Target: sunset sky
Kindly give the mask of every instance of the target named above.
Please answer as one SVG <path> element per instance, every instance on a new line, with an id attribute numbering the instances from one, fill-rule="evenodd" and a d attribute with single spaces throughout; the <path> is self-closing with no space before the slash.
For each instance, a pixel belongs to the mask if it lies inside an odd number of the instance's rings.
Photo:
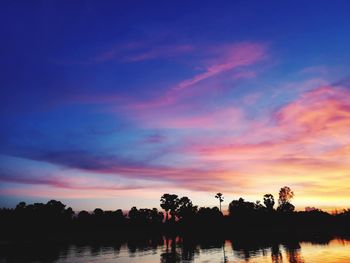
<path id="1" fill-rule="evenodd" d="M 287 184 L 295 193 L 294 203 L 301 211 L 306 205 L 330 210 L 350 207 L 350 1 L 230 1 L 5 1 L 0 2 L 0 207 L 14 207 L 19 201 L 42 202 L 57 198 L 77 210 L 98 208 L 109 209 L 137 207 L 159 207 L 160 196 L 165 192 L 189 196 L 195 205 L 217 206 L 216 192 L 223 192 L 226 207 L 231 200 L 242 197 L 250 201 L 261 200 L 264 194 L 272 193 L 277 200 L 279 189 Z"/>

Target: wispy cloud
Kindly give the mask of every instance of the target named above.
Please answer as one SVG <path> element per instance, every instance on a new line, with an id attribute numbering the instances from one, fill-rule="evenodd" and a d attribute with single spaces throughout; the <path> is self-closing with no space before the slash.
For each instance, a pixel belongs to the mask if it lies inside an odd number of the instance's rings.
<path id="1" fill-rule="evenodd" d="M 270 116 L 270 121 L 256 124 L 254 120 L 245 122 L 251 127 L 246 133 L 233 135 L 230 140 L 217 138 L 202 140 L 195 139 L 192 143 L 185 147 L 184 152 L 188 155 L 197 156 L 198 160 L 208 163 L 221 163 L 223 168 L 235 170 L 238 174 L 246 174 L 250 178 L 254 177 L 257 184 L 264 184 L 270 181 L 275 183 L 279 181 L 298 187 L 298 192 L 302 196 L 313 190 L 310 185 L 304 190 L 302 184 L 316 182 L 318 190 L 324 188 L 336 195 L 344 195 L 344 189 L 341 194 L 336 193 L 340 187 L 338 183 L 328 184 L 330 177 L 337 175 L 340 182 L 348 182 L 350 159 L 348 153 L 350 142 L 349 134 L 350 130 L 350 94 L 348 90 L 342 88 L 329 86 L 322 86 L 311 91 L 305 92 L 296 99 L 277 110 Z M 315 187 L 314 197 L 317 192 Z"/>
<path id="2" fill-rule="evenodd" d="M 242 117 L 242 113 L 240 109 L 233 107 L 229 108 L 205 110 L 194 112 L 190 112 L 191 110 L 182 109 L 157 111 L 146 111 L 140 112 L 132 117 L 141 127 L 149 128 L 168 129 L 198 129 L 202 132 L 209 129 L 211 130 L 216 129 L 223 129 L 227 128 L 235 123 L 239 123 Z"/>
<path id="3" fill-rule="evenodd" d="M 238 44 L 234 44 L 230 46 L 216 47 L 220 50 L 216 52 L 215 60 L 210 62 L 208 66 L 206 64 L 204 72 L 197 74 L 191 78 L 185 80 L 179 83 L 176 88 L 183 89 L 191 86 L 197 83 L 206 79 L 239 67 L 246 66 L 256 63 L 260 61 L 266 57 L 266 49 L 263 45 L 255 43 L 242 43 Z"/>
<path id="4" fill-rule="evenodd" d="M 41 158 L 31 157 L 34 162 L 50 163 L 59 167 L 66 167 L 62 172 L 62 169 L 48 173 L 39 169 L 31 169 L 35 176 L 22 175 L 21 172 L 8 174 L 4 173 L 0 174 L 0 181 L 4 183 L 11 183 L 29 185 L 44 185 L 56 188 L 60 188 L 74 190 L 117 190 L 121 191 L 126 190 L 148 188 L 152 185 L 164 186 L 181 187 L 187 189 L 202 191 L 207 190 L 215 190 L 216 187 L 224 187 L 226 179 L 224 175 L 229 171 L 218 170 L 214 171 L 209 169 L 199 167 L 195 168 L 154 165 L 138 162 L 131 163 L 129 162 L 109 163 L 109 159 L 103 162 L 90 158 L 91 165 L 85 165 L 87 158 L 79 155 L 73 160 L 67 161 L 70 157 L 62 153 L 61 158 L 44 158 L 50 155 L 47 154 Z"/>
<path id="5" fill-rule="evenodd" d="M 129 62 L 137 62 L 156 59 L 160 59 L 171 58 L 183 55 L 194 51 L 194 46 L 189 44 L 163 43 L 159 43 L 151 41 L 141 41 L 137 42 L 133 42 L 124 44 L 120 44 L 116 45 L 110 49 L 99 54 L 91 60 L 96 63 L 101 63 L 110 61 Z"/>
<path id="6" fill-rule="evenodd" d="M 193 76 L 178 82 L 170 86 L 161 93 L 152 98 L 140 100 L 135 98 L 112 94 L 94 94 L 90 95 L 84 94 L 71 98 L 71 102 L 76 103 L 98 104 L 113 105 L 114 110 L 142 112 L 146 109 L 156 109 L 170 107 L 174 108 L 184 104 L 183 107 L 187 107 L 189 99 L 202 97 L 206 99 L 210 98 L 211 94 L 217 90 L 222 88 L 222 83 L 205 82 L 217 77 L 223 78 L 221 80 L 228 79 L 232 81 L 240 79 L 248 79 L 257 77 L 257 73 L 249 67 L 254 66 L 264 60 L 268 57 L 268 50 L 265 44 L 249 42 L 241 42 L 243 43 L 224 44 L 213 46 L 208 46 L 196 47 L 189 45 L 170 45 L 159 48 L 155 47 L 149 47 L 150 51 L 128 58 L 129 61 L 139 61 L 143 59 L 159 58 L 179 55 L 183 53 L 192 53 L 191 63 L 195 69 L 193 69 Z M 144 45 L 135 43 L 131 45 L 126 45 L 126 50 L 137 50 Z M 116 51 L 108 55 L 104 55 L 99 59 L 106 60 L 113 59 L 116 55 Z M 198 74 L 198 68 L 203 71 Z M 194 86 L 190 89 L 186 89 L 192 86 Z"/>
<path id="7" fill-rule="evenodd" d="M 73 178 L 75 177 L 68 178 L 62 175 L 58 175 L 54 176 L 41 174 L 40 176 L 32 177 L 21 176 L 13 174 L 9 175 L 1 174 L 0 177 L 0 181 L 4 183 L 20 184 L 29 185 L 41 185 L 56 188 L 75 190 L 115 190 L 123 191 L 121 190 L 141 189 L 147 187 L 144 185 L 139 185 L 135 184 L 129 185 L 114 183 L 105 184 L 102 179 L 100 182 L 95 182 L 91 181 L 87 184 L 78 178 Z"/>

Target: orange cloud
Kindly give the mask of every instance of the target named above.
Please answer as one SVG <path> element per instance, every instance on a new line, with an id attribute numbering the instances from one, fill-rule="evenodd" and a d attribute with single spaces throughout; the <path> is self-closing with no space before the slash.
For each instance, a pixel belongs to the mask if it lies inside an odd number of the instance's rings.
<path id="1" fill-rule="evenodd" d="M 299 98 L 276 111 L 269 120 L 256 122 L 245 120 L 246 124 L 251 127 L 245 132 L 237 134 L 232 126 L 232 136 L 224 139 L 214 138 L 204 144 L 204 140 L 196 140 L 189 146 L 185 147 L 185 152 L 197 157 L 198 161 L 213 163 L 219 163 L 225 168 L 245 176 L 242 180 L 249 180 L 248 191 L 259 192 L 263 189 L 269 189 L 268 185 L 281 185 L 288 184 L 296 188 L 301 200 L 308 197 L 314 192 L 314 198 L 320 197 L 320 204 L 327 202 L 322 197 L 322 193 L 326 192 L 344 200 L 350 201 L 349 173 L 350 161 L 350 92 L 342 88 L 324 86 L 302 94 Z"/>

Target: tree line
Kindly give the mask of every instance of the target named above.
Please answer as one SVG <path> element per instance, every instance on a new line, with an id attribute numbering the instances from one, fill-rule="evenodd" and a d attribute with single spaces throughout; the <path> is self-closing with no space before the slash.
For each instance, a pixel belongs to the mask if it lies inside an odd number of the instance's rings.
<path id="1" fill-rule="evenodd" d="M 170 221 L 175 222 L 176 219 L 180 220 L 192 217 L 198 213 L 209 209 L 207 208 L 202 208 L 198 209 L 198 206 L 194 206 L 189 198 L 185 196 L 180 198 L 175 194 L 169 194 L 167 193 L 162 196 L 160 200 L 161 204 L 160 205 L 164 210 L 166 214 L 166 222 Z M 246 201 L 242 198 L 237 199 L 239 200 L 234 200 L 229 204 L 228 209 L 229 215 L 231 215 L 255 211 L 273 212 L 275 203 L 274 196 L 271 194 L 264 194 L 263 201 L 264 205 L 261 204 L 260 201 L 256 201 L 255 203 Z M 292 212 L 295 210 L 295 206 L 291 202 L 292 198 L 294 197 L 294 193 L 289 186 L 285 186 L 280 189 L 279 193 L 277 212 Z M 223 194 L 218 192 L 215 196 L 219 201 L 219 211 L 217 207 L 212 208 L 213 213 L 222 213 L 221 204 L 224 200 Z M 169 214 L 171 219 L 169 221 Z"/>
<path id="2" fill-rule="evenodd" d="M 224 215 L 221 210 L 224 197 L 222 193 L 218 193 L 214 196 L 219 202 L 219 207 L 199 207 L 193 204 L 189 198 L 167 193 L 163 194 L 160 199 L 160 206 L 163 211 L 156 208 L 141 208 L 133 207 L 127 212 L 121 210 L 107 211 L 97 208 L 90 212 L 84 210 L 76 213 L 60 201 L 52 200 L 46 203 L 36 203 L 27 205 L 25 202 L 21 202 L 13 209 L 4 208 L 0 210 L 0 231 L 7 237 L 16 237 L 20 238 L 25 235 L 32 236 L 36 234 L 56 234 L 61 237 L 78 233 L 80 237 L 93 237 L 97 236 L 104 237 L 118 233 L 118 236 L 137 235 L 141 233 L 152 234 L 158 234 L 170 232 L 187 234 L 230 233 L 271 233 L 279 234 L 287 231 L 312 232 L 325 231 L 341 233 L 350 232 L 350 210 L 345 210 L 340 213 L 333 215 L 317 209 L 311 209 L 301 212 L 295 212 L 295 208 L 291 201 L 295 194 L 289 187 L 285 186 L 280 189 L 277 202 L 272 194 L 264 194 L 262 204 L 260 201 L 252 202 L 246 201 L 242 198 L 231 201 L 228 205 L 228 214 Z"/>

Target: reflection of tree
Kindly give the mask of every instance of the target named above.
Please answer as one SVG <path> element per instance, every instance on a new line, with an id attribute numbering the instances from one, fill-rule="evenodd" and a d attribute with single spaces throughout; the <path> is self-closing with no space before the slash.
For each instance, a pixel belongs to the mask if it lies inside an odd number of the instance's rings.
<path id="1" fill-rule="evenodd" d="M 285 244 L 286 253 L 287 257 L 289 263 L 304 263 L 304 261 L 301 255 L 300 246 L 301 245 L 297 242 L 295 242 L 291 243 Z"/>
<path id="2" fill-rule="evenodd" d="M 265 257 L 268 255 L 268 251 L 271 250 L 271 262 L 276 263 L 282 263 L 283 261 L 281 252 L 278 243 L 273 244 L 271 240 L 261 240 L 257 239 L 257 240 L 252 239 L 242 238 L 244 239 L 232 240 L 231 239 L 233 252 L 236 257 L 245 261 L 250 262 L 250 261 L 255 262 L 252 258 L 259 257 Z"/>
<path id="3" fill-rule="evenodd" d="M 281 252 L 278 244 L 273 244 L 271 247 L 271 254 L 272 262 L 275 263 L 282 263 L 283 261 L 282 253 Z"/>
<path id="4" fill-rule="evenodd" d="M 95 257 L 99 256 L 100 254 L 101 256 L 101 245 L 96 243 L 92 243 L 94 244 L 91 244 L 89 248 L 90 248 L 90 254 Z"/>
<path id="5" fill-rule="evenodd" d="M 193 262 L 194 260 L 195 254 L 199 254 L 199 248 L 194 240 L 190 239 L 180 238 L 175 238 L 175 236 L 174 236 L 170 238 L 169 237 L 165 237 L 165 252 L 160 255 L 160 262 L 163 263 L 189 262 Z"/>
<path id="6" fill-rule="evenodd" d="M 153 237 L 150 241 L 149 245 L 152 249 L 152 252 L 153 250 L 154 254 L 156 254 L 158 250 L 158 248 L 164 245 L 164 241 L 162 236 L 157 236 L 159 237 Z"/>
<path id="7" fill-rule="evenodd" d="M 246 246 L 242 246 L 234 247 L 232 243 L 232 248 L 234 253 L 238 258 L 243 259 L 248 262 L 251 256 L 250 253 L 251 250 L 247 247 Z"/>
<path id="8" fill-rule="evenodd" d="M 55 262 L 61 258 L 64 262 L 69 256 L 68 252 L 69 250 L 69 246 L 65 244 L 28 244 L 24 243 L 24 244 L 18 243 L 20 244 L 5 246 L 1 246 L 0 251 L 0 262 Z"/>
<path id="9" fill-rule="evenodd" d="M 121 246 L 121 242 L 114 242 L 113 246 L 112 247 L 114 254 L 115 255 L 119 255 L 120 253 Z"/>
<path id="10" fill-rule="evenodd" d="M 228 260 L 226 256 L 225 247 L 225 239 L 223 242 L 223 247 L 222 245 L 223 251 L 223 262 L 226 263 L 228 262 Z"/>
<path id="11" fill-rule="evenodd" d="M 161 256 L 160 261 L 162 263 L 170 263 L 181 262 L 181 257 L 179 253 L 177 253 L 176 248 L 176 239 L 174 236 L 170 241 L 168 237 L 166 237 L 166 251 L 159 256 Z M 169 252 L 169 242 L 171 248 Z"/>
<path id="12" fill-rule="evenodd" d="M 182 260 L 186 261 L 187 262 L 192 262 L 194 259 L 195 254 L 199 254 L 199 250 L 197 246 L 197 243 L 190 239 L 183 239 L 182 242 L 182 247 L 181 256 Z"/>
<path id="13" fill-rule="evenodd" d="M 181 262 L 181 257 L 178 253 L 166 252 L 160 255 L 161 257 L 160 262 L 163 263 L 172 263 Z"/>
<path id="14" fill-rule="evenodd" d="M 136 255 L 137 247 L 135 243 L 130 241 L 127 244 L 127 246 L 130 258 L 131 257 L 135 257 Z"/>

